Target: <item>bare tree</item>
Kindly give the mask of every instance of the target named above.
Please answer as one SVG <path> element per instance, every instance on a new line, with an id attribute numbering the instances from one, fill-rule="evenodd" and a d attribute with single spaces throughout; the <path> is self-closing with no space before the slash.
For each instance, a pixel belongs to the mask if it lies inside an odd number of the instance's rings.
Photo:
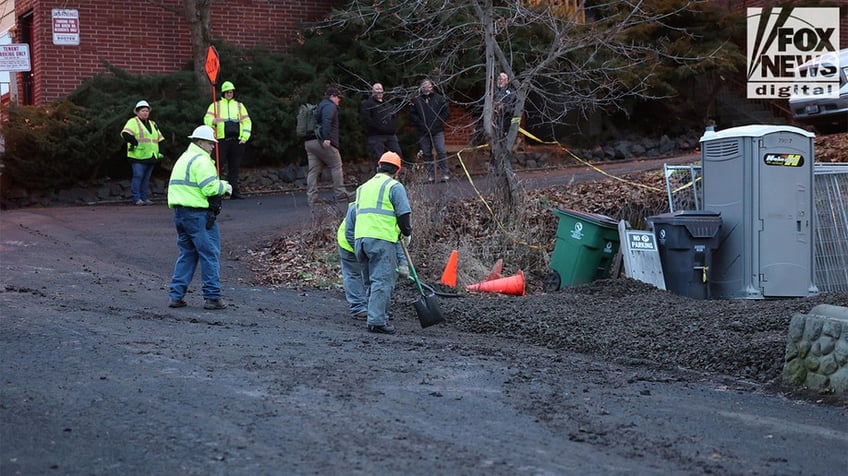
<path id="1" fill-rule="evenodd" d="M 189 26 L 191 46 L 195 77 L 199 88 L 204 91 L 208 90 L 209 83 L 205 71 L 205 63 L 207 50 L 211 43 L 211 0 L 182 0 L 182 10 L 157 0 L 146 0 L 150 3 L 164 10 L 179 14 L 185 19 Z"/>
<path id="2" fill-rule="evenodd" d="M 462 81 L 470 75 L 479 74 L 485 81 L 485 93 L 482 98 L 454 102 L 466 107 L 481 106 L 481 116 L 473 119 L 480 122 L 493 153 L 495 172 L 503 181 L 506 202 L 513 207 L 520 202 L 520 190 L 509 160 L 517 137 L 520 119 L 526 110 L 553 130 L 571 112 L 586 114 L 600 108 L 620 108 L 627 97 L 648 98 L 652 67 L 671 56 L 664 51 L 662 39 L 643 39 L 639 33 L 646 25 L 654 25 L 689 7 L 692 2 L 685 0 L 666 1 L 622 0 L 603 2 L 568 1 L 563 3 L 540 0 L 473 0 L 458 2 L 451 0 L 424 0 L 412 2 L 354 0 L 326 26 L 343 27 L 354 23 L 363 26 L 365 36 L 387 35 L 398 40 L 379 51 L 394 62 L 418 71 L 430 71 L 434 79 L 442 84 Z M 510 129 L 505 139 L 500 140 L 492 121 L 495 78 L 501 70 L 509 75 L 516 97 Z M 654 4 L 662 4 L 663 10 L 653 10 Z"/>

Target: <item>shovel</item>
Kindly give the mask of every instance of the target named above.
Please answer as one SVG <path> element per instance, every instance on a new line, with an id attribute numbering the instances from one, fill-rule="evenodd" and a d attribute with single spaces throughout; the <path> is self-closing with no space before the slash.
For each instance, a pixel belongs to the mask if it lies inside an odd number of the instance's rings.
<path id="1" fill-rule="evenodd" d="M 444 318 L 438 305 L 435 293 L 432 291 L 426 295 L 414 267 L 408 250 L 403 238 L 401 236 L 400 241 L 409 266 L 410 276 L 416 284 L 421 295 L 422 296 L 412 303 L 418 316 L 421 327 L 424 328 L 443 322 Z"/>

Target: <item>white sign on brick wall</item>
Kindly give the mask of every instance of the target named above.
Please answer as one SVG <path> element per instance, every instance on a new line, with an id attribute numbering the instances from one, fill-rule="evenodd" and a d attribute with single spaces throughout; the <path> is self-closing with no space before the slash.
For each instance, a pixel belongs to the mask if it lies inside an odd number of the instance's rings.
<path id="1" fill-rule="evenodd" d="M 53 45 L 79 45 L 80 39 L 79 16 L 78 10 L 72 9 L 52 9 L 52 21 Z"/>
<path id="2" fill-rule="evenodd" d="M 7 72 L 26 72 L 31 71 L 31 65 L 28 44 L 10 44 L 6 45 L 0 45 L 0 71 Z"/>

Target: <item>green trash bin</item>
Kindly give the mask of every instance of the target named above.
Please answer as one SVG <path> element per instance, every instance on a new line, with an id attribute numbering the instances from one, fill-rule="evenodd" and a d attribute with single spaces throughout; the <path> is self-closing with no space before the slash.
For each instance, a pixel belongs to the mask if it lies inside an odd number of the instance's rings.
<path id="1" fill-rule="evenodd" d="M 550 264 L 551 272 L 545 277 L 544 288 L 547 292 L 559 291 L 566 286 L 587 283 L 595 280 L 609 277 L 611 264 L 619 248 L 619 238 L 617 222 L 611 218 L 604 215 L 586 213 L 573 210 L 553 209 L 554 214 L 560 219 L 556 233 L 557 237 Z"/>

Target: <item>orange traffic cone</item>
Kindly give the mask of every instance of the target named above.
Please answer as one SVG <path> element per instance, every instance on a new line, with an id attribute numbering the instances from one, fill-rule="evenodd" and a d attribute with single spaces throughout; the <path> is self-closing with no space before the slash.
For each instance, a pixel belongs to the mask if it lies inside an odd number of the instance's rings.
<path id="1" fill-rule="evenodd" d="M 503 259 L 498 259 L 491 270 L 489 274 L 485 280 L 488 281 L 501 278 L 502 276 L 503 263 Z"/>
<path id="2" fill-rule="evenodd" d="M 451 254 L 444 270 L 441 278 L 440 283 L 451 287 L 455 287 L 456 285 L 457 274 L 458 252 L 457 250 L 453 250 Z"/>
<path id="3" fill-rule="evenodd" d="M 487 292 L 495 292 L 503 294 L 523 296 L 525 293 L 525 287 L 524 274 L 522 270 L 518 270 L 518 272 L 513 276 L 486 281 L 471 285 L 465 287 L 467 290 Z"/>

